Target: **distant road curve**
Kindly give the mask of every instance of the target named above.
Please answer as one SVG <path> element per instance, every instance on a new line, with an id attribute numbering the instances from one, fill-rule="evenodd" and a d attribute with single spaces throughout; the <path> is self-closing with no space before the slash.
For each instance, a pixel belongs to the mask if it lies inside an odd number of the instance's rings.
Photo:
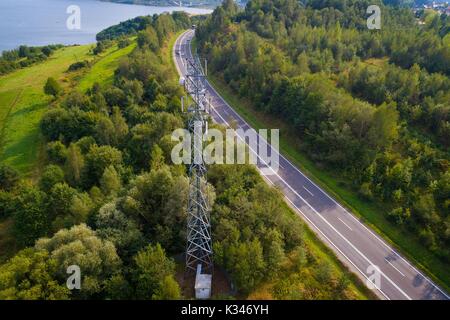
<path id="1" fill-rule="evenodd" d="M 349 212 L 293 165 L 290 161 L 280 154 L 279 169 L 276 174 L 263 176 L 268 183 L 279 187 L 284 194 L 286 201 L 305 221 L 320 238 L 331 248 L 342 261 L 366 283 L 373 278 L 374 266 L 378 267 L 380 279 L 379 288 L 374 288 L 374 292 L 382 299 L 403 300 L 434 299 L 450 299 L 449 295 L 441 289 L 398 253 L 378 235 Z M 208 82 L 206 86 L 208 96 L 211 98 L 211 117 L 215 122 L 228 126 L 230 122 L 245 130 L 251 128 L 216 91 Z M 175 43 L 173 50 L 173 58 L 180 76 L 186 75 L 185 58 L 193 58 L 190 46 L 190 42 L 194 35 L 194 30 L 188 30 L 179 36 Z M 262 163 L 257 165 L 260 170 L 264 166 Z"/>

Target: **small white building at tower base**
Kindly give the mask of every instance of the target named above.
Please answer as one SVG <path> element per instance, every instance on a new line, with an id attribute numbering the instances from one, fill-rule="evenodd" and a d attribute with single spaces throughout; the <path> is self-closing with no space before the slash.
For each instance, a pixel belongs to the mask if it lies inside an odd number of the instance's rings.
<path id="1" fill-rule="evenodd" d="M 198 263 L 197 268 L 197 270 L 195 284 L 195 295 L 196 299 L 209 299 L 211 296 L 211 291 L 212 275 L 208 274 L 203 274 L 201 273 L 202 269 L 202 265 Z"/>

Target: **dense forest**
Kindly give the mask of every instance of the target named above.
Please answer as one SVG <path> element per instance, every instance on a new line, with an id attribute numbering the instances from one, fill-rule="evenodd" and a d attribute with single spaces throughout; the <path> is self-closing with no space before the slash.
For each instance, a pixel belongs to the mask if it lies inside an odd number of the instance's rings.
<path id="1" fill-rule="evenodd" d="M 47 164 L 36 182 L 24 179 L 8 166 L 0 166 L 0 219 L 11 218 L 14 222 L 14 235 L 21 250 L 0 266 L 0 299 L 178 299 L 183 296 L 176 278 L 176 261 L 171 258 L 184 252 L 188 180 L 185 166 L 172 164 L 170 154 L 175 143 L 171 139 L 172 130 L 185 127 L 186 118 L 181 112 L 180 97 L 183 93 L 170 61 L 166 40 L 182 29 L 189 28 L 192 22 L 186 14 L 177 13 L 144 18 L 146 25 L 140 32 L 134 27 L 142 18 L 109 29 L 100 35 L 109 41 L 137 35 L 137 48 L 119 63 L 113 84 L 95 85 L 86 92 L 73 90 L 55 95 L 55 102 L 41 120 L 41 132 L 45 136 Z M 306 299 L 352 299 L 364 297 L 354 286 L 351 275 L 317 253 L 318 248 L 311 248 L 305 238 L 305 225 L 287 208 L 277 190 L 268 187 L 252 165 L 216 165 L 210 167 L 208 192 L 212 213 L 213 237 L 216 263 L 227 271 L 240 294 L 245 297 L 263 284 L 271 282 L 272 288 L 267 298 Z M 79 265 L 82 275 L 82 289 L 71 291 L 66 288 L 67 268 L 71 265 Z"/>
<path id="2" fill-rule="evenodd" d="M 322 0 L 308 1 L 303 5 L 294 0 L 251 0 L 242 11 L 232 1 L 227 0 L 197 29 L 198 49 L 209 61 L 210 70 L 238 95 L 252 101 L 256 110 L 281 120 L 291 128 L 300 142 L 297 147 L 319 166 L 344 176 L 359 198 L 378 203 L 383 210 L 377 213 L 387 217 L 396 227 L 413 234 L 437 257 L 446 263 L 450 263 L 450 78 L 450 17 L 429 12 L 418 12 L 416 17 L 410 9 L 386 6 L 380 1 L 349 0 L 345 1 Z M 382 11 L 381 30 L 369 30 L 366 25 L 367 6 L 378 3 Z"/>

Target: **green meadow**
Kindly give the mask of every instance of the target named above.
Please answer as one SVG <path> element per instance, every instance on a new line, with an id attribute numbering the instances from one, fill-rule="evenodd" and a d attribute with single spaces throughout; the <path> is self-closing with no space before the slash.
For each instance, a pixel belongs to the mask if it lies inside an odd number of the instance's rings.
<path id="1" fill-rule="evenodd" d="M 0 77 L 0 162 L 10 165 L 21 172 L 27 174 L 31 171 L 38 158 L 39 148 L 41 141 L 39 133 L 39 121 L 53 100 L 42 92 L 47 79 L 52 76 L 60 82 L 67 81 L 64 74 L 70 65 L 76 61 L 86 59 L 91 45 L 80 46 L 66 47 L 57 51 L 46 61 L 30 67 L 19 70 L 7 75 Z"/>
<path id="2" fill-rule="evenodd" d="M 46 61 L 30 67 L 18 70 L 14 72 L 0 77 L 0 162 L 11 166 L 27 177 L 33 179 L 40 173 L 43 156 L 44 141 L 40 133 L 39 124 L 41 118 L 46 111 L 58 102 L 43 93 L 43 88 L 48 78 L 53 77 L 60 83 L 66 93 L 69 89 L 86 90 L 96 82 L 103 84 L 112 82 L 115 70 L 121 58 L 131 52 L 137 44 L 133 42 L 130 46 L 120 49 L 115 45 L 96 57 L 90 52 L 94 45 L 89 45 L 66 47 L 58 50 Z M 12 234 L 12 219 L 0 220 L 0 250 L 1 254 L 0 263 L 18 251 Z M 74 72 L 67 72 L 69 66 L 75 62 L 85 60 L 90 61 L 90 67 Z"/>
<path id="3" fill-rule="evenodd" d="M 132 44 L 124 48 L 119 49 L 116 45 L 109 49 L 101 56 L 100 60 L 95 63 L 89 71 L 89 72 L 84 75 L 77 86 L 79 90 L 84 91 L 90 88 L 96 82 L 102 85 L 112 83 L 114 77 L 114 73 L 118 66 L 120 59 L 121 58 L 129 54 L 136 46 L 136 42 L 133 42 Z"/>
<path id="4" fill-rule="evenodd" d="M 134 41 L 130 46 L 120 49 L 115 45 L 98 56 L 93 56 L 90 52 L 94 45 L 89 45 L 66 47 L 55 52 L 47 61 L 0 77 L 0 162 L 11 166 L 27 176 L 33 176 L 34 170 L 39 169 L 38 165 L 41 154 L 43 141 L 40 135 L 39 124 L 41 118 L 45 112 L 54 103 L 53 99 L 43 93 L 43 88 L 47 79 L 54 76 L 64 89 L 75 88 L 82 90 L 86 90 L 95 82 L 102 84 L 110 83 L 113 79 L 114 72 L 121 58 L 131 52 L 136 45 Z M 72 63 L 84 60 L 91 61 L 91 65 L 88 69 L 72 73 L 67 72 L 68 68 Z"/>

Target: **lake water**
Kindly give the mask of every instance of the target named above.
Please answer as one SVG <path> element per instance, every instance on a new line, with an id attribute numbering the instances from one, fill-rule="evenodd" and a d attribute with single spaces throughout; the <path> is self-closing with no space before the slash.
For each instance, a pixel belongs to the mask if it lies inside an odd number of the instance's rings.
<path id="1" fill-rule="evenodd" d="M 210 13 L 211 10 L 195 8 L 175 7 L 157 7 L 121 4 L 91 0 L 0 0 L 0 51 L 12 49 L 23 44 L 33 46 L 52 44 L 85 44 L 95 42 L 95 35 L 100 31 L 110 26 L 137 16 L 158 14 L 165 12 L 179 11 L 183 10 L 189 13 Z M 81 30 L 69 30 L 65 24 L 69 16 L 66 9 L 71 5 L 78 5 L 81 11 Z"/>

